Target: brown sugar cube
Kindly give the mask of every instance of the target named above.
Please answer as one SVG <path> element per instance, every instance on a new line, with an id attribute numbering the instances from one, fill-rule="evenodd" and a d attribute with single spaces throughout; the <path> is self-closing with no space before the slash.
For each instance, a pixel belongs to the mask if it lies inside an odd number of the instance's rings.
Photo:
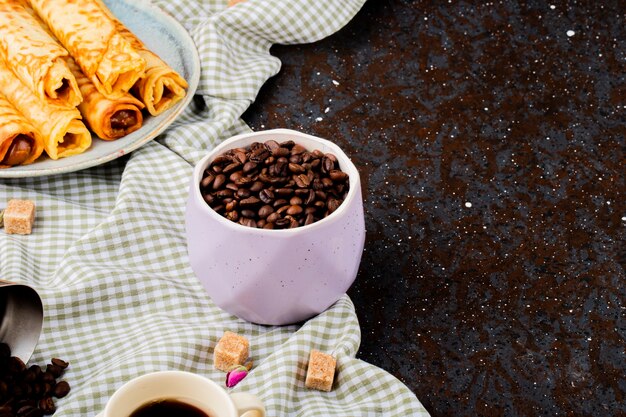
<path id="1" fill-rule="evenodd" d="M 214 366 L 221 371 L 228 372 L 235 366 L 244 364 L 249 355 L 249 342 L 245 337 L 229 331 L 226 331 L 222 337 L 218 342 L 214 350 Z"/>
<path id="2" fill-rule="evenodd" d="M 331 390 L 333 383 L 336 365 L 336 361 L 334 357 L 330 355 L 316 350 L 312 350 L 309 357 L 309 361 L 305 384 L 306 388 L 314 389 L 327 392 Z"/>
<path id="3" fill-rule="evenodd" d="M 5 232 L 9 234 L 21 234 L 23 235 L 31 233 L 35 215 L 35 206 L 33 202 L 29 200 L 21 200 L 13 199 L 9 201 L 4 213 L 3 219 Z"/>

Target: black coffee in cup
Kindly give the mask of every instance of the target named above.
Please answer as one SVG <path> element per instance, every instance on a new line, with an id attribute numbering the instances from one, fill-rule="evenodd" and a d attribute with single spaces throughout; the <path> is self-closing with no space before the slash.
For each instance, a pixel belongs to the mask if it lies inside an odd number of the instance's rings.
<path id="1" fill-rule="evenodd" d="M 209 414 L 188 403 L 174 399 L 163 399 L 161 400 L 151 401 L 141 406 L 128 417 L 211 417 Z"/>

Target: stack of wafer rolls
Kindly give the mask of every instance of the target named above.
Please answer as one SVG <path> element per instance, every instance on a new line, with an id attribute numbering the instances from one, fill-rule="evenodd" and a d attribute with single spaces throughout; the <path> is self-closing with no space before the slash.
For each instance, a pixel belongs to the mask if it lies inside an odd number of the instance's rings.
<path id="1" fill-rule="evenodd" d="M 185 80 L 149 49 L 111 13 L 101 0 L 0 0 L 0 168 L 32 163 L 44 152 L 52 160 L 82 153 L 88 149 L 92 142 L 91 132 L 105 140 L 113 140 L 138 130 L 144 121 L 143 108 L 153 117 L 170 108 L 184 97 L 188 86 Z"/>

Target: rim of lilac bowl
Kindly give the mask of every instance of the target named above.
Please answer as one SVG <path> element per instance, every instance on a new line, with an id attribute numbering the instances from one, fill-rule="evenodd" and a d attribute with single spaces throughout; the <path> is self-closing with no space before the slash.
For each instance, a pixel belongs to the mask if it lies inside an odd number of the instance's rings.
<path id="1" fill-rule="evenodd" d="M 227 139 L 218 145 L 198 162 L 194 168 L 192 187 L 192 194 L 202 211 L 207 213 L 222 224 L 235 230 L 253 233 L 278 235 L 282 234 L 286 235 L 297 234 L 321 227 L 340 217 L 348 208 L 356 197 L 357 192 L 360 188 L 360 175 L 355 165 L 342 149 L 332 141 L 305 133 L 289 129 L 273 129 L 240 134 Z M 285 229 L 267 229 L 245 226 L 227 219 L 211 208 L 202 197 L 199 185 L 204 171 L 215 157 L 232 148 L 240 147 L 237 143 L 242 140 L 262 136 L 269 136 L 266 140 L 270 140 L 272 135 L 279 135 L 295 136 L 290 139 L 297 143 L 297 137 L 303 137 L 318 143 L 330 149 L 337 158 L 341 170 L 349 175 L 349 191 L 341 205 L 330 215 L 308 225 Z M 315 150 L 307 147 L 309 151 Z"/>

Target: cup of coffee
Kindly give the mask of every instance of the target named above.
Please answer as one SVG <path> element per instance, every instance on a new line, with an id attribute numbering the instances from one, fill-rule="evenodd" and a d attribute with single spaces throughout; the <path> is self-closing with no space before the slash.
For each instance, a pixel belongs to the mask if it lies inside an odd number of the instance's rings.
<path id="1" fill-rule="evenodd" d="M 164 417 L 168 416 L 189 417 L 265 417 L 264 405 L 257 397 L 246 393 L 228 393 L 216 383 L 202 376 L 188 372 L 180 371 L 160 371 L 143 375 L 128 381 L 113 394 L 107 403 L 104 410 L 98 417 Z"/>
<path id="2" fill-rule="evenodd" d="M 281 325 L 299 322 L 322 312 L 338 300 L 350 287 L 357 275 L 365 240 L 365 225 L 359 173 L 347 155 L 333 142 L 292 130 L 277 129 L 239 135 L 224 141 L 197 164 L 192 175 L 185 219 L 188 250 L 191 267 L 216 305 L 228 312 L 253 323 L 272 325 Z"/>

